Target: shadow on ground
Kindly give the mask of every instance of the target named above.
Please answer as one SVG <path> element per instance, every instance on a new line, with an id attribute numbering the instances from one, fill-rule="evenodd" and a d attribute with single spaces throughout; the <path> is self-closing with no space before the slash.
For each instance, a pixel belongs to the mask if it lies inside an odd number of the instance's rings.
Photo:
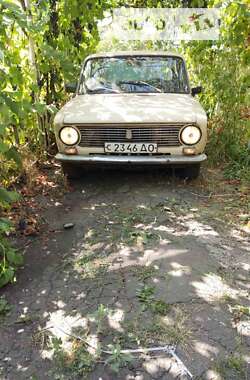
<path id="1" fill-rule="evenodd" d="M 128 171 L 86 172 L 81 180 L 72 184 L 72 189 L 60 200 L 50 197 L 37 197 L 44 210 L 43 216 L 47 224 L 46 231 L 38 238 L 24 238 L 19 244 L 25 246 L 25 266 L 18 275 L 18 282 L 2 290 L 12 307 L 9 317 L 1 319 L 0 334 L 0 367 L 2 379 L 122 379 L 186 379 L 176 361 L 165 353 L 151 355 L 144 353 L 130 358 L 118 353 L 120 349 L 157 346 L 171 343 L 177 346 L 176 352 L 195 379 L 205 380 L 220 379 L 246 379 L 250 376 L 249 367 L 249 272 L 250 266 L 247 236 L 240 232 L 236 233 L 223 217 L 220 199 L 210 199 L 206 188 L 202 188 L 202 179 L 195 183 L 187 183 L 173 178 L 160 171 Z M 63 224 L 71 222 L 75 224 L 74 228 L 64 231 Z M 108 355 L 95 350 L 99 348 L 111 350 L 114 354 Z"/>

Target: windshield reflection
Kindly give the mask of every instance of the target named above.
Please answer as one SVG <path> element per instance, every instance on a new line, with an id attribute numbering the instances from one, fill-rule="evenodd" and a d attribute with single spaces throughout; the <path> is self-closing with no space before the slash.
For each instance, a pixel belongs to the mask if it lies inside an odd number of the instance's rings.
<path id="1" fill-rule="evenodd" d="M 124 56 L 122 57 L 108 57 L 92 58 L 88 60 L 85 66 L 84 72 L 81 78 L 79 89 L 79 94 L 87 93 L 91 94 L 106 93 L 189 93 L 187 75 L 184 63 L 182 58 L 173 56 Z"/>

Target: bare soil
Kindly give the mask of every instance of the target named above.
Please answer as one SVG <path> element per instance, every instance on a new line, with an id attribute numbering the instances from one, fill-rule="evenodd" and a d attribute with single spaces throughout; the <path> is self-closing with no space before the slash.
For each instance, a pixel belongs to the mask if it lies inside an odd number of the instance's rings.
<path id="1" fill-rule="evenodd" d="M 97 354 L 93 348 L 99 344 L 102 349 L 118 349 L 161 346 L 170 343 L 176 345 L 176 352 L 196 380 L 216 380 L 250 379 L 250 297 L 250 254 L 249 235 L 246 226 L 249 213 L 247 192 L 237 184 L 223 181 L 219 172 L 205 171 L 199 180 L 189 183 L 177 179 L 162 170 L 125 170 L 97 170 L 83 174 L 81 180 L 74 182 L 66 190 L 62 187 L 34 196 L 42 223 L 39 233 L 34 236 L 18 235 L 14 243 L 24 251 L 25 265 L 17 272 L 17 282 L 0 290 L 11 306 L 10 314 L 0 317 L 0 378 L 4 380 L 39 379 L 90 379 L 97 380 L 124 379 L 128 380 L 167 379 L 188 379 L 187 375 L 181 375 L 181 368 L 171 356 L 163 352 L 151 355 L 145 353 L 134 356 L 131 361 L 122 355 Z M 64 223 L 74 223 L 72 228 L 64 229 Z M 51 171 L 50 175 L 53 179 L 56 174 Z"/>

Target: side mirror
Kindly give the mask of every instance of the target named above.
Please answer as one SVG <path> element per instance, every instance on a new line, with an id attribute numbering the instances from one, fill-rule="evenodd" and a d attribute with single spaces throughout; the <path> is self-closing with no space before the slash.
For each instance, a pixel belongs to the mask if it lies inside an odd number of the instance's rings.
<path id="1" fill-rule="evenodd" d="M 77 84 L 78 83 L 66 83 L 65 86 L 65 91 L 68 93 L 74 93 L 76 92 Z"/>
<path id="2" fill-rule="evenodd" d="M 202 90 L 202 86 L 196 86 L 198 87 L 193 87 L 191 90 L 191 91 L 192 96 L 196 96 L 194 95 L 201 93 L 203 89 Z"/>

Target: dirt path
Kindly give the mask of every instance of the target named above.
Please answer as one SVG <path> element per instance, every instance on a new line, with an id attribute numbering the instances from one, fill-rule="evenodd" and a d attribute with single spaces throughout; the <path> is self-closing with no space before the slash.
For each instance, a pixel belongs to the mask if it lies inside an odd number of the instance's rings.
<path id="1" fill-rule="evenodd" d="M 235 188 L 229 190 L 233 193 L 210 198 L 208 182 L 189 184 L 167 177 L 164 173 L 120 172 L 89 173 L 81 181 L 74 184 L 74 191 L 67 193 L 59 200 L 52 196 L 39 196 L 38 200 L 43 210 L 43 217 L 47 224 L 45 232 L 36 238 L 24 238 L 18 243 L 25 247 L 25 266 L 18 274 L 18 283 L 1 290 L 11 306 L 10 314 L 0 319 L 0 378 L 5 380 L 24 379 L 124 379 L 128 380 L 167 379 L 180 379 L 180 368 L 170 356 L 164 353 L 149 355 L 145 353 L 132 358 L 119 353 L 119 349 L 157 346 L 169 343 L 178 345 L 176 351 L 196 380 L 217 380 L 250 379 L 250 314 L 249 283 L 250 263 L 249 242 L 246 234 L 233 224 L 230 216 L 244 211 L 237 201 Z M 99 347 L 113 351 L 113 355 L 99 354 L 83 342 Z M 74 229 L 63 230 L 63 223 L 74 222 Z M 82 341 L 72 336 L 81 336 Z"/>

